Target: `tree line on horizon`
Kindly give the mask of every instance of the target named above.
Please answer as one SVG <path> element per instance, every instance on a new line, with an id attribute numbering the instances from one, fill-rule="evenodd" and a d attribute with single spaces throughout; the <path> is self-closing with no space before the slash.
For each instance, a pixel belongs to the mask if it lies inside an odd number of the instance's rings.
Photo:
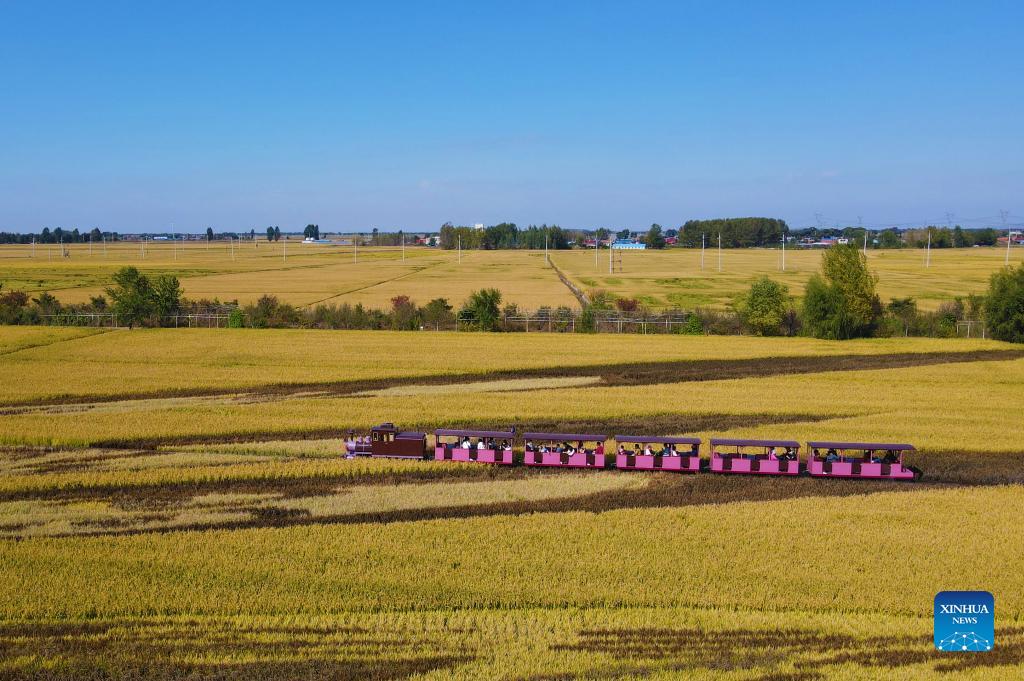
<path id="1" fill-rule="evenodd" d="M 509 221 L 480 228 L 445 223 L 438 231 L 440 248 L 449 250 L 459 248 L 493 250 L 521 249 L 540 250 L 546 246 L 554 251 L 584 246 L 589 238 L 602 242 L 610 237 L 636 240 L 654 249 L 666 248 L 668 238 L 676 238 L 680 247 L 699 248 L 703 243 L 710 248 L 717 247 L 720 234 L 722 248 L 777 247 L 785 236 L 792 240 L 842 237 L 861 245 L 867 237 L 871 249 L 924 248 L 929 244 L 934 249 L 997 245 L 1000 238 L 1011 230 L 991 228 L 964 229 L 959 225 L 942 227 L 930 226 L 915 228 L 871 230 L 861 227 L 826 228 L 814 227 L 791 229 L 784 220 L 765 217 L 743 217 L 685 221 L 677 230 L 653 224 L 646 230 L 596 228 L 589 230 L 563 228 L 557 225 L 531 225 L 524 229 Z M 0 244 L 40 244 L 117 242 L 123 238 L 119 233 L 94 228 L 86 232 L 45 227 L 38 233 L 0 232 Z M 405 231 L 384 232 L 374 228 L 365 234 L 360 243 L 377 246 L 397 246 L 405 242 Z M 209 226 L 204 233 L 207 240 L 256 238 L 256 228 L 245 232 L 217 232 Z M 266 241 L 279 242 L 283 235 L 279 226 L 269 226 L 264 230 Z M 303 238 L 321 238 L 320 225 L 309 223 L 302 231 Z"/>

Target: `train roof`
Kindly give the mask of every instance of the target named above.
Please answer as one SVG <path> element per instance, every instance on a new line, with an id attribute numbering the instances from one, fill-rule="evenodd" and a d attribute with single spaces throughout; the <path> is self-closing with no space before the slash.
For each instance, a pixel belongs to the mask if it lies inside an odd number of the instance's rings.
<path id="1" fill-rule="evenodd" d="M 523 433 L 523 439 L 528 440 L 567 441 L 590 441 L 603 442 L 607 439 L 607 435 L 597 434 L 550 433 L 534 432 Z"/>
<path id="2" fill-rule="evenodd" d="M 615 435 L 614 438 L 618 443 L 649 443 L 672 444 L 682 444 L 699 445 L 702 441 L 700 438 L 683 436 L 676 437 L 668 436 L 648 436 L 626 435 Z"/>
<path id="3" fill-rule="evenodd" d="M 801 443 L 793 440 L 769 440 L 747 439 L 713 438 L 709 441 L 712 447 L 719 445 L 744 447 L 747 446 L 763 446 L 767 447 L 772 446 L 799 448 Z"/>
<path id="4" fill-rule="evenodd" d="M 405 432 L 399 432 L 395 434 L 395 439 L 425 439 L 426 434 L 422 432 L 407 431 Z"/>
<path id="5" fill-rule="evenodd" d="M 449 429 L 438 429 L 434 432 L 436 436 L 480 437 L 501 438 L 513 438 L 515 435 L 515 429 L 505 430 L 471 430 Z"/>
<path id="6" fill-rule="evenodd" d="M 848 442 L 810 441 L 807 444 L 809 448 L 824 449 L 842 449 L 846 450 L 851 449 L 875 450 L 890 451 L 917 451 L 913 445 L 904 443 L 882 443 Z"/>

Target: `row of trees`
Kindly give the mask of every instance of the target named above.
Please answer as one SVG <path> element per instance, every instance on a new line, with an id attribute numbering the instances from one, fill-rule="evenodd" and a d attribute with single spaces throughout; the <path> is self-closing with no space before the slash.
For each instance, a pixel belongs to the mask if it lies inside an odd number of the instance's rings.
<path id="1" fill-rule="evenodd" d="M 76 228 L 68 231 L 58 227 L 51 230 L 47 226 L 38 235 L 4 232 L 0 232 L 0 243 L 9 244 L 30 244 L 34 242 L 44 244 L 75 243 L 99 242 L 105 239 L 109 241 L 116 241 L 119 237 L 116 232 L 102 232 L 98 227 L 86 232 L 81 232 Z"/>
<path id="2" fill-rule="evenodd" d="M 823 253 L 822 272 L 813 275 L 808 282 L 801 307 L 797 308 L 789 296 L 787 287 L 767 277 L 757 280 L 734 307 L 736 321 L 748 331 L 761 335 L 793 335 L 800 333 L 818 338 L 840 340 L 861 337 L 914 335 L 943 337 L 957 335 L 957 322 L 984 320 L 991 338 L 1013 342 L 1024 342 L 1024 265 L 1004 269 L 992 275 L 987 293 L 983 296 L 974 295 L 945 302 L 934 312 L 921 312 L 912 297 L 893 299 L 884 306 L 876 291 L 877 276 L 870 272 L 865 256 L 854 246 L 832 247 Z M 719 314 L 714 320 L 718 332 L 729 323 Z"/>
<path id="3" fill-rule="evenodd" d="M 702 235 L 707 239 L 707 245 L 717 245 L 718 234 L 721 234 L 722 246 L 730 248 L 774 246 L 779 244 L 784 236 L 789 233 L 789 228 L 785 221 L 781 219 L 758 217 L 702 220 L 689 220 L 679 229 L 679 243 L 687 247 L 701 247 Z"/>
<path id="4" fill-rule="evenodd" d="M 77 315 L 100 313 L 110 313 L 116 316 L 118 323 L 132 327 L 138 325 L 159 326 L 165 318 L 180 313 L 184 307 L 194 305 L 183 298 L 179 281 L 174 275 L 161 274 L 151 279 L 134 267 L 123 267 L 114 274 L 112 285 L 105 289 L 105 295 L 93 296 L 88 303 L 65 305 L 50 294 L 45 292 L 32 299 L 25 292 L 15 290 L 3 291 L 0 283 L 0 324 L 42 324 L 55 317 L 73 317 Z"/>
<path id="5" fill-rule="evenodd" d="M 805 335 L 826 339 L 905 335 L 956 336 L 958 321 L 983 319 L 992 338 L 1024 343 L 1024 265 L 993 273 L 987 294 L 948 301 L 935 312 L 921 312 L 912 298 L 893 299 L 884 306 L 876 292 L 877 278 L 868 268 L 866 259 L 856 246 L 841 246 L 822 252 L 822 270 L 809 279 L 801 305 L 795 304 L 786 286 L 767 277 L 757 280 L 729 311 L 676 311 L 675 317 L 687 317 L 685 326 L 672 329 L 690 333 L 752 333 L 760 335 Z M 244 308 L 232 307 L 229 326 L 409 330 L 425 328 L 460 328 L 490 331 L 511 329 L 502 320 L 523 316 L 515 304 L 502 305 L 502 294 L 495 288 L 473 291 L 456 313 L 447 299 L 437 297 L 421 307 L 405 295 L 392 298 L 390 310 L 377 310 L 346 304 L 298 308 L 267 294 Z M 116 272 L 111 286 L 85 304 L 63 305 L 47 292 L 33 298 L 21 291 L 0 290 L 0 324 L 53 324 L 53 317 L 68 319 L 87 313 L 113 313 L 120 325 L 160 326 L 179 313 L 204 311 L 220 304 L 216 301 L 189 301 L 183 298 L 177 277 L 165 273 L 151 278 L 130 266 Z M 557 318 L 578 331 L 595 331 L 599 320 L 611 314 L 643 322 L 657 317 L 636 300 L 619 298 L 598 289 L 589 293 L 589 303 L 581 310 L 545 310 L 533 318 Z"/>
<path id="6" fill-rule="evenodd" d="M 556 225 L 529 226 L 524 230 L 519 229 L 514 223 L 502 223 L 480 229 L 447 223 L 440 228 L 439 244 L 442 249 L 483 249 L 487 250 L 504 249 L 542 249 L 546 246 L 550 249 L 560 250 L 569 248 L 579 235 L 563 229 Z"/>

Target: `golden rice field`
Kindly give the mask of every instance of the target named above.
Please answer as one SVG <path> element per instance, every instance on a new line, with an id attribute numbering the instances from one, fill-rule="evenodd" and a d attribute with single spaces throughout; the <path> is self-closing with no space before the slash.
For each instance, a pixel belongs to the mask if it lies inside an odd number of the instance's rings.
<path id="1" fill-rule="evenodd" d="M 252 302 L 264 294 L 271 294 L 301 307 L 318 303 L 351 303 L 386 309 L 394 296 L 408 295 L 421 304 L 440 296 L 458 306 L 472 291 L 486 286 L 500 289 L 506 301 L 531 310 L 542 306 L 577 305 L 575 298 L 546 263 L 542 251 L 464 251 L 460 257 L 456 252 L 419 247 L 397 248 L 360 248 L 355 255 L 351 246 L 306 245 L 293 241 L 288 245 L 260 241 L 231 246 L 226 242 L 192 242 L 184 245 L 165 242 L 111 244 L 107 246 L 82 244 L 67 245 L 69 257 L 61 257 L 58 246 L 36 245 L 34 257 L 29 245 L 0 245 L 0 283 L 35 294 L 46 290 L 66 302 L 83 302 L 101 293 L 118 267 L 132 265 L 153 273 L 175 273 L 188 297 Z M 608 251 L 553 251 L 550 260 L 582 289 L 602 288 L 622 297 L 637 298 L 652 308 L 725 307 L 756 278 L 767 274 L 787 284 L 792 295 L 799 297 L 809 276 L 820 268 L 820 251 L 787 249 L 784 272 L 780 250 L 762 249 L 723 250 L 720 271 L 717 250 L 706 251 L 702 270 L 700 249 L 670 249 L 662 251 L 623 252 L 614 272 L 609 272 Z M 1005 252 L 998 248 L 935 249 L 927 268 L 923 250 L 873 250 L 868 253 L 869 266 L 879 275 L 879 293 L 884 299 L 913 296 L 924 309 L 935 309 L 942 301 L 984 291 L 990 275 L 1004 265 Z M 1014 252 L 1012 260 L 1018 263 L 1022 256 Z"/>
<path id="2" fill-rule="evenodd" d="M 843 342 L 777 338 L 202 329 L 111 331 L 0 327 L 0 678 L 646 679 L 1019 678 L 1024 672 L 1024 577 L 1017 566 L 1024 551 L 1024 448 L 1018 423 L 1024 375 L 1024 347 L 975 339 L 877 339 Z M 926 472 L 919 484 L 584 471 L 572 473 L 469 464 L 341 458 L 342 437 L 385 420 L 407 427 L 478 426 L 644 433 L 912 441 L 919 448 L 910 461 Z M 931 643 L 932 598 L 947 589 L 988 589 L 996 597 L 996 650 L 976 655 L 937 653 Z"/>

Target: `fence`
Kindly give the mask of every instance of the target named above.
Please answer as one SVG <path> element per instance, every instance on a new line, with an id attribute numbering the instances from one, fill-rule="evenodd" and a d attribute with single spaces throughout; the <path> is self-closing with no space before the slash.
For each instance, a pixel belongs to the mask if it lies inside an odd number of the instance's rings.
<path id="1" fill-rule="evenodd" d="M 127 328 L 128 324 L 118 318 L 117 313 L 99 312 L 61 312 L 61 313 L 41 315 L 47 325 L 68 326 L 82 326 L 106 328 Z M 207 328 L 227 328 L 230 313 L 216 312 L 218 313 L 201 313 L 179 314 L 162 317 L 160 326 L 164 327 Z"/>

